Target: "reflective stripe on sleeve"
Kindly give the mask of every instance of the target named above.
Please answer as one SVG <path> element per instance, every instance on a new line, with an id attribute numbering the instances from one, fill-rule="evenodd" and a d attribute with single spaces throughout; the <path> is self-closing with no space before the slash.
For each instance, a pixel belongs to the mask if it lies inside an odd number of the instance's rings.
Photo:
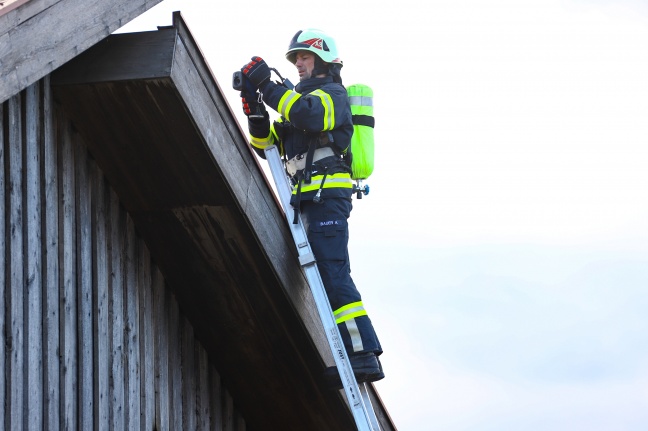
<path id="1" fill-rule="evenodd" d="M 361 316 L 366 316 L 367 314 L 363 306 L 362 301 L 358 301 L 344 306 L 334 311 L 334 315 L 337 324 L 339 324 L 354 318 Z"/>
<path id="2" fill-rule="evenodd" d="M 320 89 L 318 89 L 309 94 L 311 95 L 319 97 L 324 108 L 323 128 L 322 131 L 331 130 L 335 127 L 334 105 L 331 96 Z"/>
<path id="3" fill-rule="evenodd" d="M 278 105 L 277 109 L 279 113 L 289 121 L 290 121 L 290 110 L 292 106 L 302 95 L 292 90 L 287 90 L 281 98 Z"/>
<path id="4" fill-rule="evenodd" d="M 258 138 L 251 135 L 250 136 L 250 144 L 259 149 L 264 149 L 269 146 L 273 143 L 273 136 L 271 131 L 266 138 Z"/>

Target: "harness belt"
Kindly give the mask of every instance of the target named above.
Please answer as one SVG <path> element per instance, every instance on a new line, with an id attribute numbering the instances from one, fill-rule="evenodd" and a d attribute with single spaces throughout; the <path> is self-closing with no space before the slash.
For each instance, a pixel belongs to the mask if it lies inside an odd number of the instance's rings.
<path id="1" fill-rule="evenodd" d="M 292 177 L 294 177 L 298 171 L 305 169 L 307 162 L 307 153 L 303 153 L 297 155 L 290 160 L 286 161 L 285 165 L 287 173 Z M 316 162 L 322 159 L 328 157 L 336 155 L 331 147 L 324 147 L 315 149 L 313 157 L 313 162 Z"/>

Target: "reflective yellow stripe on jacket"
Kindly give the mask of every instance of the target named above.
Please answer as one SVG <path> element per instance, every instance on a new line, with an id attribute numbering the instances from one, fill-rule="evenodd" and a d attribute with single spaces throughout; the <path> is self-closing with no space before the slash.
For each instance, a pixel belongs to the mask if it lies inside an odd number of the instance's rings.
<path id="1" fill-rule="evenodd" d="M 277 109 L 278 112 L 289 121 L 290 121 L 291 110 L 294 104 L 301 98 L 310 96 L 319 98 L 324 110 L 322 131 L 326 131 L 334 129 L 335 125 L 335 113 L 333 100 L 329 94 L 319 89 L 318 89 L 306 95 L 301 94 L 291 90 L 287 90 L 283 95 L 279 101 Z"/>
<path id="2" fill-rule="evenodd" d="M 324 112 L 323 127 L 322 131 L 332 130 L 335 126 L 334 105 L 331 96 L 320 89 L 318 89 L 310 93 L 310 95 L 319 97 L 324 108 Z"/>
<path id="3" fill-rule="evenodd" d="M 281 98 L 278 105 L 277 111 L 284 117 L 290 122 L 290 110 L 295 102 L 303 96 L 301 94 L 291 90 L 287 90 Z"/>

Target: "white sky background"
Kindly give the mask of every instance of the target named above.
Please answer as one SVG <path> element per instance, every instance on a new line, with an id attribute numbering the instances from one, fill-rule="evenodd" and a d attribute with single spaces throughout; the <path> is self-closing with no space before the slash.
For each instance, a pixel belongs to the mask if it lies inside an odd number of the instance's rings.
<path id="1" fill-rule="evenodd" d="M 182 14 L 245 131 L 239 96 L 231 87 L 231 74 L 257 54 L 296 84 L 294 67 L 283 57 L 289 41 L 298 29 L 318 27 L 335 36 L 344 65 L 342 75 L 345 84 L 364 82 L 374 88 L 376 168 L 368 182 L 372 192 L 353 206 L 350 249 L 353 274 L 385 350 L 382 360 L 387 377 L 375 384 L 399 430 L 589 430 L 648 430 L 648 56 L 648 4 L 644 1 L 617 0 L 401 1 L 390 4 L 372 1 L 299 2 L 166 0 L 119 31 L 153 30 L 159 25 L 170 25 L 173 10 Z"/>

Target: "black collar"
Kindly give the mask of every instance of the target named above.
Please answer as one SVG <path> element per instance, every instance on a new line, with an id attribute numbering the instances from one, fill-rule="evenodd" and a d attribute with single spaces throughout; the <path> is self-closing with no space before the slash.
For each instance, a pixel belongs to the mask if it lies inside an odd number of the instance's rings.
<path id="1" fill-rule="evenodd" d="M 294 89 L 299 93 L 309 93 L 319 88 L 328 83 L 334 82 L 332 76 L 325 76 L 327 77 L 317 78 L 318 77 L 308 79 L 303 81 L 300 81 Z"/>

